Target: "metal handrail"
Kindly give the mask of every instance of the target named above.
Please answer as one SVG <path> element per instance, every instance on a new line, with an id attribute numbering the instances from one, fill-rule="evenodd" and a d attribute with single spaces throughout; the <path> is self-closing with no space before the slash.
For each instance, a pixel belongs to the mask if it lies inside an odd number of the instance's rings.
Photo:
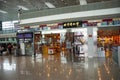
<path id="1" fill-rule="evenodd" d="M 16 28 L 4 28 L 1 32 L 0 30 L 0 34 L 13 33 L 17 32 L 18 31 L 14 29 Z"/>

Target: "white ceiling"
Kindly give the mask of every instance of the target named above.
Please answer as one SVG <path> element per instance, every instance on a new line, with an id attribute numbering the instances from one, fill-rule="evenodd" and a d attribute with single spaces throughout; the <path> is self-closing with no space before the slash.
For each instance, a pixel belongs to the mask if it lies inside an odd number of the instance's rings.
<path id="1" fill-rule="evenodd" d="M 19 9 L 22 8 L 24 10 L 30 10 L 28 11 L 37 10 L 41 10 L 53 8 L 57 8 L 69 6 L 78 5 L 85 5 L 90 3 L 94 3 L 104 1 L 111 1 L 109 0 L 0 0 L 0 21 L 1 21 L 16 20 L 17 18 L 17 14 Z"/>

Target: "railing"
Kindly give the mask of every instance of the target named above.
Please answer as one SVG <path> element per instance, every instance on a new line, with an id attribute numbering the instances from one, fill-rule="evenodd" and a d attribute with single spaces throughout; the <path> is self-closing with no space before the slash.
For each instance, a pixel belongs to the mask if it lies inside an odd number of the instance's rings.
<path id="1" fill-rule="evenodd" d="M 12 33 L 16 33 L 18 31 L 13 28 L 4 28 L 1 32 L 0 30 L 0 34 Z"/>

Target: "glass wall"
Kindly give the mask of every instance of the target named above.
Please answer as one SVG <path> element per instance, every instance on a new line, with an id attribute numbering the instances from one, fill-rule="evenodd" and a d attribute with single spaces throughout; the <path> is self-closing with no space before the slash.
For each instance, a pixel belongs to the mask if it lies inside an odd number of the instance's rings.
<path id="1" fill-rule="evenodd" d="M 10 21 L 2 22 L 2 31 L 0 33 L 4 33 L 2 34 L 7 33 L 14 33 L 15 32 L 15 28 L 14 23 L 15 23 L 19 22 L 17 20 L 15 21 Z"/>

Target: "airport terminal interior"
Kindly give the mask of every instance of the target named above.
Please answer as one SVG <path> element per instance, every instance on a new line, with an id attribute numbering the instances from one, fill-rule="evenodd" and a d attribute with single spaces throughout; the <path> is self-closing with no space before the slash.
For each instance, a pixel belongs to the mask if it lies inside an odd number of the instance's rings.
<path id="1" fill-rule="evenodd" d="M 120 0 L 0 0 L 0 80 L 120 80 Z"/>

